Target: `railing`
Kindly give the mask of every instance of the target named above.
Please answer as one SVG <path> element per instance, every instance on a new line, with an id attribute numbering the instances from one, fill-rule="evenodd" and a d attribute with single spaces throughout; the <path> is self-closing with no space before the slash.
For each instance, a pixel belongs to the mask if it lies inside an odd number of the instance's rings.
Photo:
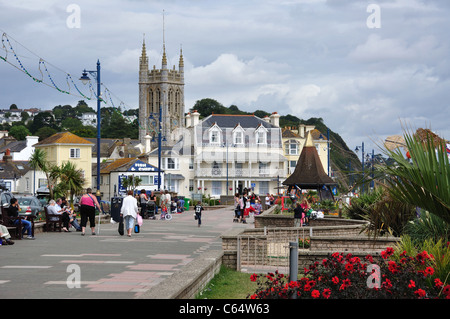
<path id="1" fill-rule="evenodd" d="M 264 228 L 264 235 L 248 235 L 244 234 L 237 237 L 237 270 L 242 272 L 255 273 L 273 272 L 277 270 L 281 273 L 289 274 L 289 255 L 290 251 L 289 242 L 300 242 L 299 249 L 306 249 L 305 245 L 306 239 L 312 237 L 312 228 L 307 229 L 303 228 Z"/>
<path id="2" fill-rule="evenodd" d="M 228 168 L 228 178 L 241 177 L 272 177 L 274 178 L 278 176 L 283 179 L 286 175 L 286 171 L 279 169 L 238 169 Z M 227 168 L 201 168 L 195 170 L 195 175 L 198 179 L 198 177 L 227 177 Z"/>

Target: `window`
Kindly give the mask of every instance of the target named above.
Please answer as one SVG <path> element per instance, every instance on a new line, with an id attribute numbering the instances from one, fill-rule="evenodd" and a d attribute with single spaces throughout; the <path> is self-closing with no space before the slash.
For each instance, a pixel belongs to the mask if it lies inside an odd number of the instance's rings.
<path id="1" fill-rule="evenodd" d="M 219 131 L 215 130 L 214 130 L 210 132 L 210 143 L 213 144 L 220 144 Z"/>
<path id="2" fill-rule="evenodd" d="M 194 191 L 194 181 L 193 179 L 189 179 L 189 191 L 192 192 Z"/>
<path id="3" fill-rule="evenodd" d="M 269 193 L 269 182 L 267 181 L 260 181 L 259 184 L 259 194 L 265 194 Z"/>
<path id="4" fill-rule="evenodd" d="M 220 181 L 212 181 L 212 186 L 211 195 L 221 195 L 222 191 L 222 182 Z"/>
<path id="5" fill-rule="evenodd" d="M 175 169 L 176 165 L 175 167 L 175 160 L 172 158 L 168 158 L 167 161 L 167 169 Z"/>
<path id="6" fill-rule="evenodd" d="M 243 132 L 241 131 L 236 131 L 234 134 L 234 144 L 244 144 Z"/>
<path id="7" fill-rule="evenodd" d="M 290 140 L 285 143 L 285 154 L 288 155 L 298 155 L 299 153 L 299 146 L 296 140 Z"/>
<path id="8" fill-rule="evenodd" d="M 193 170 L 194 168 L 194 158 L 192 157 L 190 158 L 189 159 L 189 170 Z"/>
<path id="9" fill-rule="evenodd" d="M 80 158 L 80 149 L 78 148 L 71 148 L 70 151 L 70 158 Z"/>
<path id="10" fill-rule="evenodd" d="M 155 176 L 147 175 L 139 175 L 141 176 L 137 176 L 142 180 L 141 185 L 154 185 L 154 182 L 153 177 Z"/>
<path id="11" fill-rule="evenodd" d="M 289 174 L 292 174 L 294 171 L 296 167 L 297 161 L 289 161 Z"/>
<path id="12" fill-rule="evenodd" d="M 268 175 L 269 172 L 267 163 L 259 162 L 259 174 L 262 175 Z"/>

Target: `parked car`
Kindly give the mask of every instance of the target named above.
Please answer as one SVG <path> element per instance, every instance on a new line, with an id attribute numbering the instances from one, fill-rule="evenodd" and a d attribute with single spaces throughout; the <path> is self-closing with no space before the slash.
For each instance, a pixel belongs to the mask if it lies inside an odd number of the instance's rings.
<path id="1" fill-rule="evenodd" d="M 11 198 L 13 198 L 13 195 L 8 191 L 1 191 L 0 197 L 1 201 L 1 206 L 3 206 L 8 207 L 10 203 Z"/>
<path id="2" fill-rule="evenodd" d="M 39 199 L 33 196 L 22 196 L 16 195 L 18 196 L 15 196 L 18 200 L 19 205 L 21 209 L 20 208 L 19 214 L 23 214 L 27 212 L 27 211 L 31 211 L 31 214 L 35 216 L 39 216 L 37 215 L 45 209 Z"/>

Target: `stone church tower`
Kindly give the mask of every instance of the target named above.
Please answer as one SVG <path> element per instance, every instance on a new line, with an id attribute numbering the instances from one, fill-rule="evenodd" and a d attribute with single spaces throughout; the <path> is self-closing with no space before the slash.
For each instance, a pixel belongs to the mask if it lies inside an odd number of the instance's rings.
<path id="1" fill-rule="evenodd" d="M 140 123 L 139 132 L 139 141 L 145 145 L 145 135 L 153 136 L 157 139 L 158 130 L 159 112 L 161 112 L 161 132 L 164 139 L 163 145 L 173 145 L 177 138 L 177 129 L 184 127 L 184 63 L 181 49 L 180 54 L 178 70 L 173 65 L 173 69 L 168 69 L 165 47 L 165 42 L 163 45 L 163 53 L 161 69 L 156 69 L 155 64 L 151 70 L 149 68 L 149 61 L 146 51 L 145 40 L 144 40 L 140 59 L 139 70 L 139 119 Z"/>

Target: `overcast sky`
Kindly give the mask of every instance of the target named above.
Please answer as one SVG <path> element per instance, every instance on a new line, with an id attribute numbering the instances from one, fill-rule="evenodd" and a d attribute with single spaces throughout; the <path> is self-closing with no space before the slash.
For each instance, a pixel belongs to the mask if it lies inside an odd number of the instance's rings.
<path id="1" fill-rule="evenodd" d="M 47 85 L 37 83 L 13 66 L 20 68 L 4 36 L 0 54 L 14 65 L 0 61 L 0 108 L 7 108 L 14 103 L 20 108 L 36 107 L 46 109 L 65 104 L 76 105 L 81 98 L 72 84 L 68 95 L 53 89 L 45 67 L 59 89 L 68 90 L 66 72 L 71 75 L 84 94 L 90 95 L 78 80 L 83 69 L 94 70 L 98 58 L 102 65 L 101 81 L 113 95 L 113 103 L 124 102 L 123 109 L 138 108 L 138 68 L 144 35 L 151 66 L 161 67 L 164 16 L 166 50 L 169 67 L 177 66 L 181 47 L 185 63 L 185 109 L 186 113 L 199 99 L 212 98 L 228 107 L 233 104 L 245 111 L 263 110 L 284 115 L 291 114 L 303 119 L 320 116 L 330 128 L 341 135 L 351 149 L 364 142 L 368 152 L 374 147 L 373 142 L 390 135 L 401 134 L 403 125 L 413 128 L 427 127 L 449 140 L 450 62 L 450 2 L 442 0 L 372 0 L 368 1 L 346 0 L 172 0 L 168 1 L 134 0 L 69 0 L 0 0 L 0 30 L 6 33 L 23 66 L 34 77 L 43 79 Z M 91 107 L 96 108 L 96 101 L 87 101 Z M 39 64 L 40 57 L 47 62 Z"/>

